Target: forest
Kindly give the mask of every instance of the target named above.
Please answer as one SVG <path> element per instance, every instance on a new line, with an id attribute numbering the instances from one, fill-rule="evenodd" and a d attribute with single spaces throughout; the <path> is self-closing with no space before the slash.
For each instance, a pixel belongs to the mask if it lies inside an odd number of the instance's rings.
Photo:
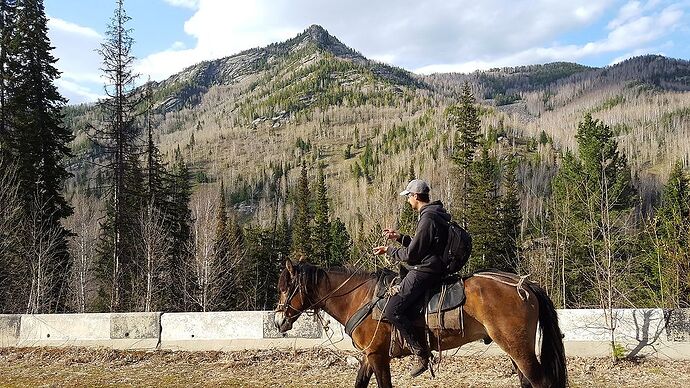
<path id="1" fill-rule="evenodd" d="M 135 74 L 132 31 L 123 1 L 118 0 L 100 49 L 106 96 L 95 104 L 68 105 L 54 83 L 60 77 L 47 32 L 47 20 L 42 0 L 0 0 L 0 313 L 269 310 L 275 307 L 277 279 L 286 259 L 372 271 L 390 265 L 372 254 L 373 247 L 384 243 L 380 230 L 388 226 L 413 235 L 417 216 L 397 194 L 413 178 L 429 181 L 432 199 L 440 199 L 473 237 L 473 252 L 464 274 L 490 267 L 525 275 L 545 288 L 558 308 L 690 307 L 690 64 L 686 61 L 646 55 L 601 69 L 566 63 L 526 66 L 460 74 L 418 75 L 366 59 L 316 25 L 288 41 L 195 65 L 163 81 L 143 81 Z"/>

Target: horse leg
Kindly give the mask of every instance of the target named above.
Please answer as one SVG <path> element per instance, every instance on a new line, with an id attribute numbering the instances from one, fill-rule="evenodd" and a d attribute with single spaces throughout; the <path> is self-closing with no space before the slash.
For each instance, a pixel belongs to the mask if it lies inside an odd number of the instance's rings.
<path id="1" fill-rule="evenodd" d="M 379 388 L 392 388 L 391 376 L 390 371 L 390 359 L 388 355 L 385 355 L 373 353 L 368 355 L 367 354 L 368 362 L 371 366 L 376 377 L 377 384 Z"/>
<path id="2" fill-rule="evenodd" d="M 517 368 L 522 388 L 531 386 L 535 388 L 546 387 L 547 383 L 545 377 L 542 367 L 538 360 L 534 351 L 535 347 L 534 339 L 530 340 L 534 334 L 530 333 L 526 330 L 521 333 L 516 333 L 514 328 L 505 327 L 502 331 L 499 327 L 492 325 L 487 325 L 486 328 L 488 333 L 497 345 L 507 353 Z"/>
<path id="3" fill-rule="evenodd" d="M 514 360 L 511 357 L 511 361 L 519 378 L 521 386 L 521 388 L 532 388 L 532 387 L 531 383 L 527 380 L 522 372 Z"/>
<path id="4" fill-rule="evenodd" d="M 359 369 L 356 380 L 355 384 L 355 388 L 365 388 L 369 385 L 370 379 L 374 371 L 368 361 L 368 358 L 365 356 Z"/>

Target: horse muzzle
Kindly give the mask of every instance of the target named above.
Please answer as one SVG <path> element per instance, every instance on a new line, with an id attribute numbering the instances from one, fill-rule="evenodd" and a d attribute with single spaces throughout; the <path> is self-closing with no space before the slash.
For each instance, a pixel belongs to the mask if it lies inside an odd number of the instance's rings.
<path id="1" fill-rule="evenodd" d="M 292 329 L 293 321 L 285 316 L 284 312 L 280 311 L 276 311 L 274 317 L 274 324 L 276 328 L 280 333 L 284 333 Z"/>

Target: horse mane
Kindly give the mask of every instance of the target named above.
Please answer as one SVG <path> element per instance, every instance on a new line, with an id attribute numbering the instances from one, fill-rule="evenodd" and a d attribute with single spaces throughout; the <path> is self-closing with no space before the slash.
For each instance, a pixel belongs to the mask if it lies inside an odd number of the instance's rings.
<path id="1" fill-rule="evenodd" d="M 323 268 L 303 261 L 296 266 L 297 271 L 299 274 L 302 285 L 308 289 L 314 289 L 322 278 L 325 281 L 327 286 L 330 286 L 331 278 L 327 275 L 330 273 L 338 273 L 350 276 L 351 275 L 365 279 L 377 279 L 388 274 L 394 274 L 394 272 L 385 268 L 380 268 L 373 272 L 367 271 L 360 268 L 355 268 L 340 266 L 336 266 L 327 268 Z"/>

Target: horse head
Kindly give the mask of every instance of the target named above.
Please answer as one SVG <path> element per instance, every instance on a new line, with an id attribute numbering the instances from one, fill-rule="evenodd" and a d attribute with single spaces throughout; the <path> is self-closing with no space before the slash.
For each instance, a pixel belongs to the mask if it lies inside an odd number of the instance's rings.
<path id="1" fill-rule="evenodd" d="M 278 304 L 275 310 L 274 323 L 279 332 L 284 333 L 292 329 L 293 324 L 305 310 L 312 307 L 308 305 L 307 291 L 300 265 L 294 265 L 289 258 L 285 263 L 285 267 L 280 275 L 278 284 L 279 296 Z"/>

